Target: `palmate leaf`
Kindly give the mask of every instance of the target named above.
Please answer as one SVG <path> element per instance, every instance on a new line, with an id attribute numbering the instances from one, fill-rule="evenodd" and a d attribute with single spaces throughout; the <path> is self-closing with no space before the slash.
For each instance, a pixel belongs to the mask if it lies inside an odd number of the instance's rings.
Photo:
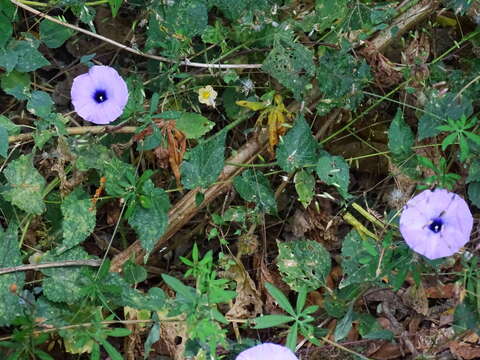
<path id="1" fill-rule="evenodd" d="M 22 303 L 18 295 L 21 291 L 23 289 L 25 277 L 25 273 L 21 272 L 15 272 L 13 273 L 0 275 L 0 326 L 5 326 L 10 325 L 15 318 L 23 314 Z M 0 268 L 19 265 L 22 264 L 17 236 L 17 227 L 12 225 L 5 231 L 0 227 Z M 16 291 L 12 292 L 12 286 L 16 287 Z"/>
<path id="2" fill-rule="evenodd" d="M 170 203 L 167 195 L 163 189 L 155 188 L 153 183 L 149 178 L 144 184 L 142 190 L 142 194 L 148 198 L 150 202 L 149 206 L 145 207 L 138 203 L 128 219 L 129 223 L 138 235 L 143 249 L 146 250 L 145 261 L 159 238 L 164 234 L 168 224 L 168 211 L 170 207 Z"/>
<path id="3" fill-rule="evenodd" d="M 35 168 L 32 163 L 32 156 L 22 155 L 20 157 L 9 164 L 4 171 L 4 175 L 8 183 L 7 189 L 2 194 L 5 199 L 22 210 L 30 214 L 40 215 L 45 209 L 45 205 L 43 201 L 43 193 L 45 184 L 45 180 Z"/>
<path id="4" fill-rule="evenodd" d="M 316 153 L 317 147 L 317 143 L 311 132 L 310 128 L 303 116 L 300 116 L 295 123 L 293 128 L 283 137 L 278 146 L 276 154 L 277 160 L 279 165 L 284 171 L 291 172 L 306 165 L 315 163 L 317 159 Z"/>
<path id="5" fill-rule="evenodd" d="M 182 183 L 187 189 L 194 189 L 198 187 L 205 188 L 209 186 L 215 182 L 223 169 L 224 163 L 224 159 L 226 132 L 224 131 L 212 139 L 202 142 L 185 154 L 185 159 L 181 165 Z"/>
<path id="6" fill-rule="evenodd" d="M 454 121 L 459 120 L 464 115 L 467 119 L 473 113 L 473 109 L 471 100 L 464 96 L 460 97 L 453 93 L 447 93 L 441 96 L 435 92 L 429 95 L 430 96 L 425 106 L 425 113 L 420 117 L 418 125 L 418 140 L 422 140 L 426 138 L 435 136 L 441 133 L 441 131 L 438 127 L 447 123 L 447 119 L 450 119 Z"/>
<path id="7" fill-rule="evenodd" d="M 77 188 L 65 198 L 62 204 L 61 209 L 63 216 L 62 228 L 63 230 L 63 241 L 61 246 L 56 250 L 59 254 L 79 244 L 83 241 L 90 235 L 94 228 L 96 223 L 96 207 L 92 205 L 91 201 L 85 192 L 81 189 Z"/>

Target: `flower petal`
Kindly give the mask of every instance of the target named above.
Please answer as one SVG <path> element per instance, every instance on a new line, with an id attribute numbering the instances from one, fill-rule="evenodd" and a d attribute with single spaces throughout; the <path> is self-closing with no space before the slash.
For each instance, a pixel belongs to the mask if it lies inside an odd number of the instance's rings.
<path id="1" fill-rule="evenodd" d="M 299 360 L 292 351 L 286 347 L 277 344 L 269 343 L 265 343 L 250 348 L 244 351 L 237 356 L 236 360 L 262 360 L 266 359 L 285 360 Z"/>

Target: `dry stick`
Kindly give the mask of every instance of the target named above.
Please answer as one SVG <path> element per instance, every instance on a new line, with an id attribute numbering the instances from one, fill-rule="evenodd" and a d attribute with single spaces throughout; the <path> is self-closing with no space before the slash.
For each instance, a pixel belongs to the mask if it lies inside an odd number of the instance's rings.
<path id="1" fill-rule="evenodd" d="M 111 126 L 86 126 L 82 127 L 70 127 L 66 129 L 67 133 L 70 135 L 80 135 L 88 133 L 95 134 L 101 134 L 107 132 L 128 134 L 135 133 L 138 127 L 130 126 L 119 127 Z M 9 143 L 13 143 L 18 142 L 27 141 L 32 139 L 35 133 L 34 132 L 30 132 L 12 136 L 9 136 L 8 141 Z"/>
<path id="2" fill-rule="evenodd" d="M 223 193 L 229 188 L 231 180 L 246 168 L 232 165 L 226 165 L 220 176 L 219 181 L 207 190 L 204 195 L 204 200 L 201 205 L 197 207 L 195 201 L 196 195 L 200 190 L 193 190 L 187 193 L 169 212 L 169 224 L 165 234 L 158 240 L 152 252 L 153 253 L 157 251 L 163 247 L 169 239 L 203 208 Z M 269 139 L 265 136 L 260 136 L 258 140 L 253 138 L 250 140 L 239 149 L 236 155 L 227 160 L 227 163 L 249 163 L 253 161 L 260 152 L 264 150 Z M 138 239 L 126 249 L 114 257 L 111 263 L 111 271 L 120 271 L 124 263 L 134 254 L 136 255 L 136 262 L 139 263 L 143 262 L 144 252 Z M 402 21 L 397 23 L 402 24 L 410 28 L 413 24 L 423 20 L 428 12 L 430 13 L 439 5 L 435 2 L 431 2 L 431 6 L 427 9 L 423 3 L 413 7 L 401 15 Z M 388 28 L 387 31 L 388 36 L 384 36 L 382 31 L 378 36 L 382 39 L 382 43 L 373 38 L 372 43 L 376 44 L 377 48 L 385 48 L 384 43 L 390 43 L 392 35 Z M 318 97 L 318 92 L 314 91 L 311 96 L 310 99 Z M 296 110 L 301 104 L 295 103 Z M 396 34 L 404 33 L 401 29 Z M 292 107 L 289 111 L 295 111 Z"/>
<path id="3" fill-rule="evenodd" d="M 187 59 L 179 61 L 156 55 L 145 53 L 139 50 L 134 49 L 123 44 L 81 28 L 57 19 L 20 2 L 15 0 L 10 1 L 17 6 L 26 10 L 38 16 L 49 20 L 53 22 L 66 27 L 93 37 L 124 50 L 140 56 L 168 63 L 200 68 L 225 69 L 254 69 L 261 68 L 263 64 L 212 64 L 193 62 Z"/>
<path id="4" fill-rule="evenodd" d="M 17 266 L 10 267 L 0 268 L 0 275 L 14 272 L 31 270 L 35 270 L 55 267 L 78 266 L 86 266 L 97 267 L 101 265 L 101 260 L 97 259 L 89 259 L 87 260 L 71 260 L 52 262 L 37 264 L 29 264 Z"/>

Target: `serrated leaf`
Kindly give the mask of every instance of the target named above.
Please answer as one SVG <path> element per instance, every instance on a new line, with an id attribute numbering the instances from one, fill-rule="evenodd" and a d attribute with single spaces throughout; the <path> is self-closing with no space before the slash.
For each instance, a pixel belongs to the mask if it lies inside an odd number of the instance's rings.
<path id="1" fill-rule="evenodd" d="M 376 268 L 378 263 L 375 258 L 370 255 L 363 245 L 363 241 L 375 242 L 366 236 L 366 240 L 362 240 L 357 230 L 353 229 L 344 238 L 342 246 L 342 264 L 341 264 L 344 276 L 338 288 L 343 288 L 351 284 L 360 283 L 364 283 L 376 279 Z M 365 262 L 360 259 L 372 259 L 372 261 Z"/>
<path id="2" fill-rule="evenodd" d="M 278 243 L 278 249 L 279 253 L 277 259 L 277 265 L 282 275 L 282 279 L 289 285 L 292 290 L 299 291 L 305 286 L 311 291 L 319 288 L 324 285 L 327 277 L 331 269 L 331 260 L 330 255 L 326 249 L 318 242 L 305 239 Z"/>
<path id="3" fill-rule="evenodd" d="M 199 114 L 195 113 L 183 113 L 176 121 L 176 128 L 184 133 L 188 139 L 197 139 L 199 138 L 208 132 L 214 127 L 215 123 L 210 121 L 205 117 Z"/>
<path id="4" fill-rule="evenodd" d="M 45 19 L 40 24 L 40 39 L 50 48 L 57 48 L 61 46 L 74 34 L 73 30 L 59 24 L 53 22 L 49 20 Z"/>
<path id="5" fill-rule="evenodd" d="M 404 120 L 403 113 L 399 108 L 396 114 L 390 125 L 388 132 L 388 146 L 391 153 L 393 157 L 396 162 L 403 161 L 412 154 L 412 148 L 414 144 L 414 135 L 412 131 L 409 127 Z"/>
<path id="6" fill-rule="evenodd" d="M 333 156 L 326 154 L 319 158 L 316 168 L 316 172 L 319 177 L 322 181 L 328 185 L 336 186 L 343 198 L 348 198 L 349 172 L 349 168 L 347 163 L 342 157 L 338 156 Z"/>
<path id="7" fill-rule="evenodd" d="M 154 247 L 155 244 L 164 233 L 167 228 L 168 222 L 168 211 L 170 207 L 170 203 L 167 195 L 162 188 L 156 188 L 150 179 L 144 183 L 142 190 L 142 194 L 149 197 L 151 206 L 146 208 L 138 204 L 133 211 L 132 215 L 129 217 L 128 222 L 137 233 L 143 249 L 146 251 L 145 260 Z"/>
<path id="8" fill-rule="evenodd" d="M 29 97 L 30 85 L 31 84 L 30 77 L 29 73 L 22 73 L 15 71 L 11 72 L 0 76 L 0 85 L 3 90 L 8 94 L 13 96 L 19 100 L 25 100 Z M 0 58 L 0 62 L 2 61 Z"/>
<path id="9" fill-rule="evenodd" d="M 307 208 L 313 198 L 314 194 L 315 179 L 313 175 L 309 172 L 305 170 L 301 170 L 295 174 L 294 179 L 295 188 L 298 196 L 298 200 L 302 203 L 305 208 Z"/>
<path id="10" fill-rule="evenodd" d="M 2 194 L 5 199 L 22 210 L 30 214 L 40 215 L 45 209 L 45 205 L 43 201 L 43 193 L 45 184 L 45 180 L 33 166 L 31 156 L 21 155 L 19 158 L 11 162 L 4 170 L 4 175 L 7 180 L 8 185 L 7 189 Z"/>
<path id="11" fill-rule="evenodd" d="M 0 275 L 0 326 L 8 326 L 18 316 L 23 315 L 22 302 L 19 297 L 24 285 L 25 273 L 20 272 L 6 274 Z M 0 226 L 0 268 L 21 265 L 22 261 L 20 253 L 17 231 L 16 226 L 10 226 L 5 232 Z M 16 286 L 16 293 L 11 291 L 11 286 Z"/>
<path id="12" fill-rule="evenodd" d="M 62 267 L 43 269 L 40 271 L 47 277 L 42 280 L 43 292 L 47 299 L 54 302 L 63 302 L 69 304 L 73 304 L 82 298 L 82 287 L 86 279 L 93 276 L 93 269 L 87 266 L 77 267 Z M 52 252 L 46 253 L 42 258 L 41 262 L 48 262 L 70 260 L 85 260 L 92 257 L 80 247 L 75 247 L 59 255 Z"/>
<path id="13" fill-rule="evenodd" d="M 268 180 L 261 172 L 257 172 L 251 169 L 250 169 L 243 172 L 241 175 L 234 178 L 234 185 L 235 189 L 244 200 L 255 203 L 258 211 L 274 214 L 277 212 L 277 207 L 275 195 Z"/>
<path id="14" fill-rule="evenodd" d="M 437 93 L 432 93 L 429 98 L 425 106 L 425 111 L 418 121 L 418 140 L 422 140 L 426 138 L 438 135 L 441 131 L 437 127 L 447 123 L 447 119 L 458 120 L 463 116 L 467 118 L 471 116 L 473 112 L 473 109 L 471 100 L 464 96 L 459 98 L 453 93 L 447 93 L 441 96 Z"/>
<path id="15" fill-rule="evenodd" d="M 43 118 L 47 117 L 51 113 L 54 103 L 49 94 L 43 91 L 33 91 L 27 103 L 27 110 L 31 113 L 39 117 Z"/>
<path id="16" fill-rule="evenodd" d="M 82 189 L 77 188 L 66 197 L 61 205 L 61 209 L 63 217 L 62 227 L 63 233 L 63 241 L 61 246 L 56 250 L 59 254 L 74 247 L 84 241 L 92 232 L 96 223 L 96 208 L 92 204 L 90 199 Z"/>
<path id="17" fill-rule="evenodd" d="M 285 172 L 291 172 L 309 164 L 314 164 L 317 159 L 316 153 L 317 147 L 317 143 L 311 132 L 310 128 L 303 116 L 300 116 L 295 123 L 293 128 L 283 137 L 277 148 L 276 157 L 279 165 Z"/>
<path id="18" fill-rule="evenodd" d="M 202 142 L 185 154 L 185 159 L 181 165 L 182 183 L 187 189 L 194 189 L 198 187 L 205 188 L 212 184 L 216 181 L 222 170 L 224 165 L 224 159 L 226 132 L 222 132 L 209 141 Z"/>

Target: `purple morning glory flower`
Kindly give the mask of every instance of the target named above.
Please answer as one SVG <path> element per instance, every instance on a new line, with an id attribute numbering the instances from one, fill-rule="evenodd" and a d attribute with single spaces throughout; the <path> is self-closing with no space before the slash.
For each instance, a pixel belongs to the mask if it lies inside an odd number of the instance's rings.
<path id="1" fill-rule="evenodd" d="M 277 344 L 269 343 L 257 345 L 241 352 L 236 358 L 236 360 L 262 360 L 266 359 L 285 360 L 299 360 L 292 351 L 286 347 Z"/>
<path id="2" fill-rule="evenodd" d="M 400 218 L 400 231 L 407 244 L 416 252 L 432 260 L 453 255 L 469 241 L 473 225 L 473 218 L 468 206 L 464 199 L 458 195 L 443 189 L 436 189 L 434 190 L 425 190 L 408 201 L 404 208 Z"/>
<path id="3" fill-rule="evenodd" d="M 71 97 L 75 110 L 79 116 L 88 121 L 97 124 L 107 124 L 112 122 L 121 115 L 128 100 L 128 90 L 125 82 L 115 69 L 108 66 L 94 66 L 89 69 L 89 72 L 78 76 L 74 79 L 71 90 Z"/>

